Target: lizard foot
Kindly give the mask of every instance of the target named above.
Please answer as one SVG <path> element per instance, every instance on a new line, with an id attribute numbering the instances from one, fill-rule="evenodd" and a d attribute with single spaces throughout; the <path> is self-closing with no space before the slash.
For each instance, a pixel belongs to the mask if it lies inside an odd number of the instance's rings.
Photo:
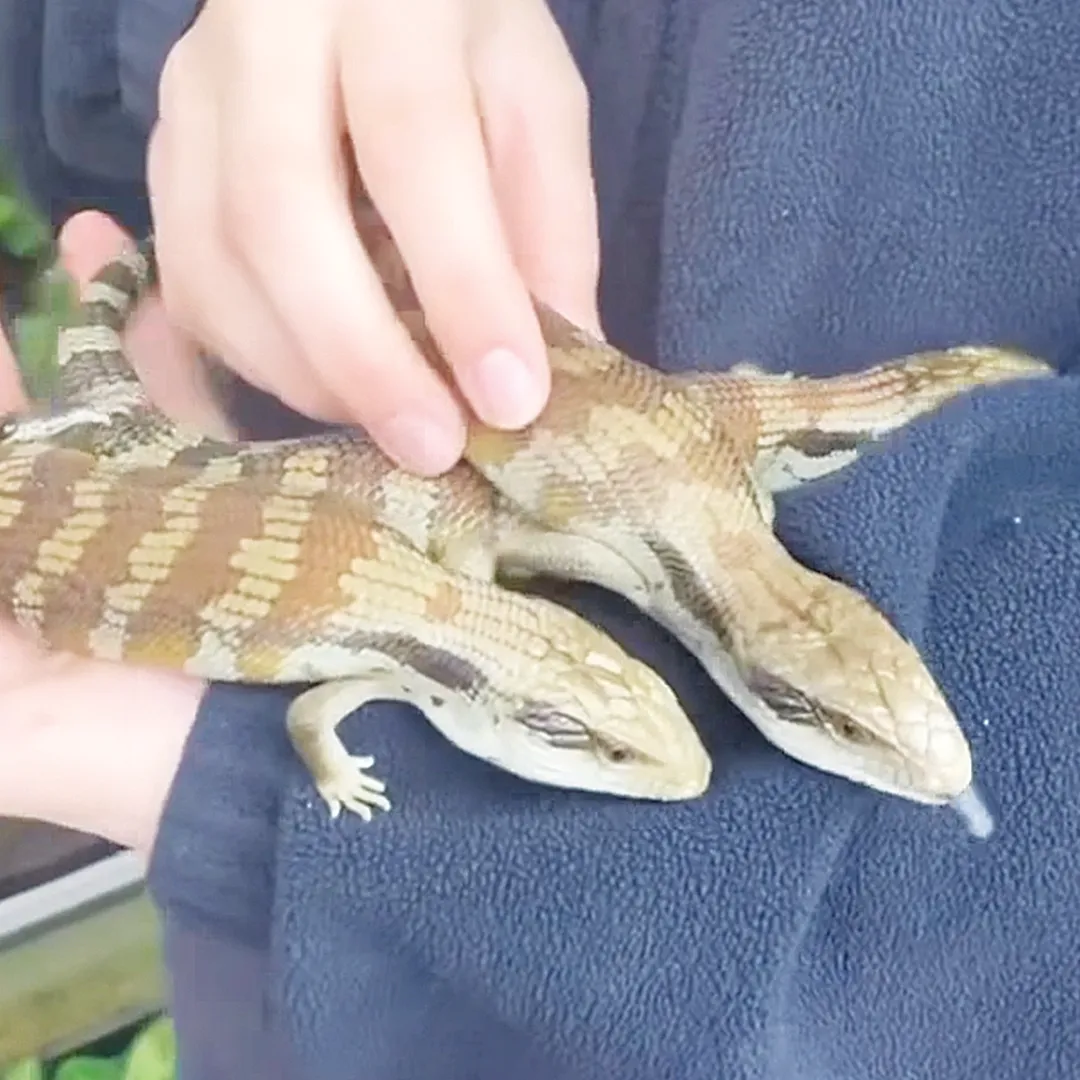
<path id="1" fill-rule="evenodd" d="M 353 812 L 366 822 L 371 820 L 375 809 L 388 811 L 391 805 L 385 795 L 385 783 L 367 773 L 375 761 L 373 756 L 350 754 L 336 733 L 336 724 L 355 709 L 375 698 L 387 694 L 387 681 L 396 670 L 388 667 L 384 658 L 371 659 L 370 670 L 361 675 L 319 684 L 299 695 L 289 707 L 286 722 L 291 742 L 310 773 L 320 795 L 327 805 L 332 819 L 338 817 L 343 808 Z"/>
<path id="2" fill-rule="evenodd" d="M 366 771 L 375 763 L 372 756 L 349 756 L 334 773 L 317 782 L 317 790 L 329 808 L 330 816 L 336 819 L 343 808 L 355 813 L 365 822 L 372 821 L 374 809 L 389 811 L 391 805 L 384 793 L 386 785 Z"/>

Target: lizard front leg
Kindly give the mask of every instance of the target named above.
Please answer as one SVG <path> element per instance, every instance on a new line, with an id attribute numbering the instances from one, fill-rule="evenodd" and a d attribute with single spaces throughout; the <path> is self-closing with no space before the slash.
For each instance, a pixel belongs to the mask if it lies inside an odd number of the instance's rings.
<path id="1" fill-rule="evenodd" d="M 402 672 L 388 664 L 385 668 L 374 667 L 364 675 L 323 683 L 300 694 L 290 705 L 286 720 L 290 741 L 311 775 L 319 793 L 328 806 L 331 817 L 336 818 L 343 807 L 355 813 L 365 821 L 372 820 L 374 809 L 389 811 L 391 805 L 385 794 L 385 784 L 367 772 L 375 762 L 371 755 L 350 755 L 336 731 L 338 724 L 354 711 L 372 700 L 402 697 Z"/>

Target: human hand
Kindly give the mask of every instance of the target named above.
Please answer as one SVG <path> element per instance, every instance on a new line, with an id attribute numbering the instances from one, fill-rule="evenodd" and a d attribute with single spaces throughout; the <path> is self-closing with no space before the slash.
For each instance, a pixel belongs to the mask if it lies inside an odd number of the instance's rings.
<path id="1" fill-rule="evenodd" d="M 353 226 L 349 187 L 356 171 L 399 246 L 429 323 L 461 393 L 482 422 L 515 428 L 534 420 L 546 401 L 551 377 L 530 293 L 597 333 L 598 231 L 590 167 L 587 96 L 566 45 L 543 0 L 310 0 L 209 0 L 167 60 L 160 87 L 160 118 L 150 143 L 149 176 L 163 295 L 171 319 L 254 384 L 318 419 L 359 422 L 398 464 L 429 475 L 451 467 L 464 449 L 465 421 L 458 397 L 423 359 L 396 318 Z"/>
<path id="2" fill-rule="evenodd" d="M 99 835 L 147 855 L 154 841 L 161 813 L 203 690 L 203 683 L 181 675 L 45 652 L 14 624 L 0 621 L 0 816 L 37 819 Z M 204 411 L 205 400 L 187 376 L 195 369 L 183 343 L 167 326 L 160 305 L 148 299 L 127 342 L 138 358 L 153 354 L 154 364 L 139 364 L 156 388 L 155 398 L 170 398 L 171 411 L 213 428 L 218 418 Z M 127 241 L 119 228 L 100 215 L 87 212 L 72 219 L 61 234 L 62 263 L 70 275 L 81 285 Z M 0 334 L 0 414 L 19 411 L 25 403 L 11 348 Z"/>

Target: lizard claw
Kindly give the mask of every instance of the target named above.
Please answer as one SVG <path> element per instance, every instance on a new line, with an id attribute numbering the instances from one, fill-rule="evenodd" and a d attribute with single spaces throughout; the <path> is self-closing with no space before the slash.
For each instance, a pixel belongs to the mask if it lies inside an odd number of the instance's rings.
<path id="1" fill-rule="evenodd" d="M 331 818 L 336 820 L 343 808 L 355 813 L 365 822 L 372 821 L 374 809 L 389 811 L 391 805 L 385 794 L 386 784 L 366 772 L 375 762 L 372 756 L 350 756 L 346 767 L 316 785 L 319 793 L 328 806 Z"/>

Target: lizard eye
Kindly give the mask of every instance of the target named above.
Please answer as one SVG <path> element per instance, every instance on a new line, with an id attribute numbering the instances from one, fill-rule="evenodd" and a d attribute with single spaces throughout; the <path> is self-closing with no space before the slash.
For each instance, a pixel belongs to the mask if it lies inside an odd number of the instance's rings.
<path id="1" fill-rule="evenodd" d="M 598 744 L 601 752 L 608 761 L 614 764 L 624 764 L 630 761 L 633 757 L 633 753 L 630 748 L 622 744 L 605 741 L 599 741 Z"/>
<path id="2" fill-rule="evenodd" d="M 531 731 L 543 737 L 553 746 L 563 748 L 580 748 L 588 745 L 592 739 L 590 731 L 582 721 L 571 715 L 552 709 L 529 707 L 518 713 L 516 720 Z"/>
<path id="3" fill-rule="evenodd" d="M 827 708 L 781 678 L 761 669 L 751 673 L 746 685 L 774 712 L 778 719 L 791 723 L 821 727 L 839 741 L 856 745 L 867 745 L 875 741 L 875 736 L 863 726 L 847 715 Z"/>
<path id="4" fill-rule="evenodd" d="M 746 680 L 747 688 L 764 702 L 776 715 L 779 719 L 790 723 L 803 724 L 815 724 L 819 720 L 817 706 L 806 694 L 786 681 L 761 668 L 750 672 Z"/>
<path id="5" fill-rule="evenodd" d="M 872 736 L 860 725 L 847 716 L 832 714 L 825 719 L 826 727 L 837 737 L 847 742 L 859 744 L 865 744 L 872 741 Z"/>

